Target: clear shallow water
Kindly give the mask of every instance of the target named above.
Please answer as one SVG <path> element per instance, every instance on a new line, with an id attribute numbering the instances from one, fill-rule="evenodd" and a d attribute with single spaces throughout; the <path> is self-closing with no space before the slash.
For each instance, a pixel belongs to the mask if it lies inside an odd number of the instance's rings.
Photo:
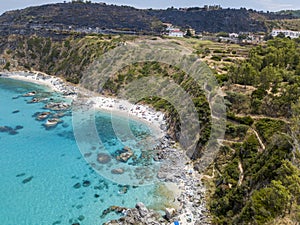
<path id="1" fill-rule="evenodd" d="M 163 200 L 157 193 L 157 185 L 149 185 L 136 187 L 119 185 L 105 178 L 98 173 L 87 163 L 79 149 L 74 138 L 71 112 L 62 118 L 63 122 L 53 129 L 46 129 L 43 125 L 46 121 L 37 121 L 34 116 L 37 112 L 50 111 L 43 109 L 45 103 L 27 104 L 32 97 L 22 97 L 23 94 L 34 90 L 42 93 L 42 97 L 51 97 L 55 100 L 61 99 L 60 95 L 56 95 L 37 85 L 20 81 L 0 78 L 0 126 L 10 127 L 7 132 L 0 132 L 0 150 L 1 154 L 0 161 L 0 191 L 1 195 L 0 210 L 1 224 L 10 225 L 32 225 L 71 224 L 77 222 L 87 225 L 101 224 L 107 221 L 121 216 L 111 213 L 101 218 L 102 211 L 113 205 L 133 207 L 138 200 L 149 206 L 163 206 Z M 110 115 L 99 113 L 96 117 L 97 128 L 103 145 L 108 152 L 113 153 L 125 145 L 131 146 L 137 155 L 146 147 L 137 143 L 139 136 L 143 138 L 151 133 L 145 125 L 139 122 L 130 121 L 130 126 L 137 137 L 137 140 L 126 140 L 126 135 L 120 137 L 125 139 L 122 144 L 114 134 L 110 121 Z M 97 166 L 97 154 L 103 150 L 95 143 L 87 142 L 81 145 L 86 147 L 83 151 L 88 154 Z M 152 162 L 136 160 L 129 160 L 128 165 L 147 164 Z M 117 117 L 115 119 L 120 126 L 127 125 L 127 121 Z M 127 192 L 123 193 L 126 188 Z"/>

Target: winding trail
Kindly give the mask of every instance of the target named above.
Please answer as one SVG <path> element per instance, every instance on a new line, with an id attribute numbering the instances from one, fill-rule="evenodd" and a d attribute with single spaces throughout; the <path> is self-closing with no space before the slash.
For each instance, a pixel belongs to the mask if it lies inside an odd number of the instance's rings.
<path id="1" fill-rule="evenodd" d="M 238 162 L 238 167 L 240 171 L 239 181 L 238 182 L 238 186 L 241 186 L 242 183 L 244 178 L 244 172 L 241 161 L 240 159 Z"/>
<path id="2" fill-rule="evenodd" d="M 286 119 L 287 118 L 281 117 L 277 117 L 279 118 L 262 115 L 258 115 L 248 114 L 236 114 L 237 117 L 242 117 L 249 116 L 253 119 L 267 119 L 279 121 L 282 121 L 288 124 L 291 122 Z"/>
<path id="3" fill-rule="evenodd" d="M 254 129 L 251 127 L 249 128 L 253 131 L 257 138 L 262 149 L 263 152 L 266 148 L 264 144 L 259 136 L 258 132 Z"/>

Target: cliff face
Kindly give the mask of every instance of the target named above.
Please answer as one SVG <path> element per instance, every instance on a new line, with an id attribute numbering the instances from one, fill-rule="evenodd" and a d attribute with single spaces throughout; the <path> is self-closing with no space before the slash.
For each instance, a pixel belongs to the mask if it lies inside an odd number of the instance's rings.
<path id="1" fill-rule="evenodd" d="M 82 71 L 96 58 L 105 52 L 123 42 L 123 39 L 117 36 L 112 37 L 104 36 L 90 36 L 82 37 L 75 35 L 66 37 L 60 36 L 59 40 L 55 40 L 52 38 L 47 37 L 31 36 L 30 37 L 24 36 L 12 35 L 10 36 L 0 37 L 0 54 L 10 62 L 10 68 L 20 70 L 32 70 L 41 71 L 53 75 L 60 76 L 73 83 L 78 83 L 82 75 Z"/>
<path id="2" fill-rule="evenodd" d="M 198 32 L 206 31 L 209 32 L 254 32 L 267 31 L 266 20 L 292 19 L 295 17 L 290 14 L 280 14 L 256 12 L 252 10 L 240 9 L 230 9 L 206 10 L 195 8 L 186 9 L 148 10 L 135 9 L 134 7 L 109 5 L 96 3 L 59 3 L 27 8 L 22 10 L 9 11 L 0 16 L 0 27 L 1 35 L 14 34 L 32 34 L 37 32 L 37 29 L 41 33 L 45 34 L 47 29 L 64 29 L 66 30 L 71 29 L 76 30 L 92 28 L 104 31 L 107 29 L 128 32 L 135 32 L 141 34 L 159 34 L 163 29 L 162 23 L 167 22 L 183 28 L 192 27 Z"/>

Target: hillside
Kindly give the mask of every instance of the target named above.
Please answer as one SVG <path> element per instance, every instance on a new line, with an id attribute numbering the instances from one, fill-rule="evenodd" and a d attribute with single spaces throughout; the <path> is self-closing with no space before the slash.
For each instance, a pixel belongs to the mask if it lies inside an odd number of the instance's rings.
<path id="1" fill-rule="evenodd" d="M 175 40 L 177 44 L 186 46 L 194 49 L 196 54 L 214 69 L 214 74 L 219 81 L 225 94 L 227 110 L 227 120 L 226 133 L 218 155 L 203 177 L 208 187 L 208 201 L 212 218 L 214 224 L 296 224 L 300 219 L 300 193 L 299 146 L 297 142 L 300 137 L 300 106 L 298 101 L 300 96 L 299 79 L 300 70 L 299 39 L 292 40 L 276 38 L 256 47 L 217 43 L 192 39 Z M 48 38 L 33 36 L 29 37 L 12 35 L 8 37 L 1 37 L 1 58 L 5 58 L 7 62 L 1 69 L 36 70 L 63 77 L 68 80 L 75 83 L 84 76 L 81 72 L 96 58 L 119 45 L 141 39 L 160 42 L 159 38 L 125 36 L 91 35 L 79 38 L 72 36 L 59 41 Z M 209 105 L 203 92 L 191 78 L 177 68 L 173 68 L 167 65 L 154 62 L 150 63 L 138 63 L 125 67 L 111 78 L 104 87 L 104 93 L 111 95 L 115 95 L 131 81 L 148 76 L 168 77 L 183 88 L 192 98 L 199 115 L 199 119 L 202 129 L 199 134 L 197 149 L 193 157 L 195 169 L 201 167 L 199 159 L 210 135 L 211 121 Z M 160 110 L 165 111 L 169 118 L 170 130 L 170 135 L 175 138 L 180 128 L 180 121 L 177 113 L 173 106 L 165 100 L 155 97 L 142 100 Z"/>
<path id="2" fill-rule="evenodd" d="M 26 32 L 30 33 L 30 29 L 38 28 L 41 26 L 48 28 L 68 29 L 85 28 L 114 29 L 123 30 L 128 30 L 138 32 L 146 32 L 150 33 L 162 27 L 158 20 L 148 15 L 146 11 L 136 9 L 132 7 L 122 6 L 123 7 L 118 6 L 93 3 L 88 4 L 84 3 L 63 3 L 59 4 L 52 4 L 26 8 L 27 9 L 5 12 L 0 18 L 0 23 L 5 33 L 18 33 L 22 29 L 26 34 Z"/>
<path id="3" fill-rule="evenodd" d="M 214 10 L 210 11 L 189 9 L 183 10 L 177 9 L 157 10 L 149 11 L 149 14 L 158 18 L 164 22 L 169 22 L 181 27 L 185 28 L 190 27 L 194 28 L 198 32 L 203 32 L 203 31 L 215 33 L 224 31 L 225 32 L 266 32 L 267 30 L 265 23 L 266 20 L 280 19 L 287 18 L 294 18 L 289 15 L 274 15 L 276 14 L 258 12 L 251 10 L 242 9 L 226 9 Z"/>
<path id="4" fill-rule="evenodd" d="M 245 8 L 237 9 L 225 9 L 207 10 L 195 7 L 196 8 L 179 9 L 171 8 L 164 10 L 154 10 L 150 9 L 146 10 L 136 9 L 132 7 L 124 6 L 108 5 L 104 3 L 58 3 L 26 8 L 26 9 L 11 11 L 5 13 L 0 16 L 0 27 L 1 35 L 16 34 L 33 34 L 38 31 L 42 35 L 48 32 L 47 29 L 54 30 L 82 30 L 91 28 L 103 32 L 108 29 L 111 32 L 116 30 L 126 32 L 132 32 L 140 34 L 160 34 L 163 30 L 163 23 L 170 23 L 183 28 L 193 27 L 197 32 L 210 32 L 266 32 L 268 29 L 264 21 L 270 20 L 293 19 L 295 16 L 288 14 L 281 14 L 257 12 L 252 10 L 246 10 Z"/>
<path id="5" fill-rule="evenodd" d="M 275 20 L 269 20 L 266 22 L 267 26 L 271 29 L 274 28 L 278 29 L 291 30 L 299 31 L 300 29 L 300 16 L 299 19 L 293 19 Z"/>
<path id="6" fill-rule="evenodd" d="M 276 12 L 276 14 L 281 15 L 291 15 L 295 17 L 300 18 L 300 10 L 281 10 L 283 11 Z"/>

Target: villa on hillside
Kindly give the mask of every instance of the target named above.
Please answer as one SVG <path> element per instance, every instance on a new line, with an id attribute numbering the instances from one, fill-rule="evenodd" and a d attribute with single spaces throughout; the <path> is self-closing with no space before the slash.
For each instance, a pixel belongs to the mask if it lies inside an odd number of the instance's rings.
<path id="1" fill-rule="evenodd" d="M 239 36 L 239 34 L 235 33 L 230 33 L 228 34 L 229 38 L 233 39 L 234 38 L 238 38 Z"/>
<path id="2" fill-rule="evenodd" d="M 170 37 L 184 37 L 184 32 L 183 32 L 178 28 L 172 27 L 174 26 L 170 23 L 164 23 L 162 24 L 166 27 L 165 29 L 166 33 L 164 34 L 166 34 Z"/>
<path id="3" fill-rule="evenodd" d="M 185 34 L 181 31 L 179 30 L 181 29 L 173 29 L 169 31 L 169 36 L 172 37 L 183 37 L 184 35 Z"/>
<path id="4" fill-rule="evenodd" d="M 271 34 L 274 38 L 275 37 L 281 33 L 282 33 L 286 36 L 284 37 L 289 37 L 293 39 L 294 38 L 299 38 L 300 36 L 300 31 L 283 30 L 281 29 L 273 29 Z"/>

